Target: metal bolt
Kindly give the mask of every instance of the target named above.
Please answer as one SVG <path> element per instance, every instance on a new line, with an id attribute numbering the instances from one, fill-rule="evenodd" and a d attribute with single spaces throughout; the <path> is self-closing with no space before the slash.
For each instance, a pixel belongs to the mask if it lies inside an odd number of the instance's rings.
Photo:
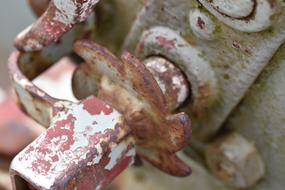
<path id="1" fill-rule="evenodd" d="M 188 43 L 185 39 L 181 37 L 179 33 L 167 27 L 157 26 L 145 31 L 142 35 L 136 49 L 136 55 L 139 55 L 142 60 L 146 59 L 149 57 L 157 55 L 165 58 L 176 64 L 178 68 L 182 70 L 186 77 L 189 82 L 191 90 L 191 111 L 200 117 L 205 114 L 207 109 L 211 107 L 217 101 L 218 95 L 218 83 L 214 71 L 211 67 L 209 61 L 202 56 L 203 52 L 196 48 L 192 45 Z"/>
<path id="2" fill-rule="evenodd" d="M 207 163 L 209 167 L 213 174 L 223 181 L 232 186 L 238 188 L 247 188 L 253 185 L 260 179 L 264 176 L 265 172 L 265 168 L 262 159 L 257 150 L 254 144 L 250 142 L 246 139 L 240 135 L 236 133 L 231 133 L 219 139 L 209 146 L 206 150 L 206 157 Z"/>
<path id="3" fill-rule="evenodd" d="M 161 57 L 155 56 L 145 59 L 144 62 L 143 62 L 152 74 L 157 82 L 163 93 L 166 98 L 169 109 L 170 110 L 172 110 L 178 108 L 187 98 L 189 94 L 189 88 L 187 80 L 185 78 L 180 70 L 172 63 L 166 59 Z"/>

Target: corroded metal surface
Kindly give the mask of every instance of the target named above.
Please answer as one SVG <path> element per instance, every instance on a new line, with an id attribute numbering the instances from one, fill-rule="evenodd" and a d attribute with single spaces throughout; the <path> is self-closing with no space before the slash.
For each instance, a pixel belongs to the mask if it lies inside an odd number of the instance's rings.
<path id="1" fill-rule="evenodd" d="M 94 97 L 91 97 L 78 104 L 74 104 L 69 102 L 57 102 L 55 106 L 61 107 L 61 111 L 52 119 L 50 127 L 35 141 L 27 147 L 13 160 L 10 171 L 12 178 L 12 182 L 15 189 L 21 189 L 22 184 L 20 178 L 26 181 L 37 189 L 95 189 L 103 189 L 115 177 L 123 170 L 133 162 L 135 152 L 131 138 L 127 138 L 129 132 L 126 127 L 121 115 L 100 100 Z"/>
<path id="2" fill-rule="evenodd" d="M 184 176 L 190 174 L 190 169 L 177 157 L 175 153 L 185 147 L 189 141 L 191 132 L 190 122 L 186 113 L 173 114 L 169 113 L 165 98 L 159 86 L 152 75 L 144 65 L 132 55 L 126 52 L 118 59 L 106 49 L 90 41 L 82 40 L 75 43 L 75 50 L 88 64 L 82 65 L 74 74 L 73 82 L 75 95 L 80 99 L 90 94 L 95 94 L 123 114 L 126 121 L 130 126 L 136 141 L 138 154 L 142 157 L 150 162 L 157 167 L 166 172 L 178 176 Z"/>
<path id="3" fill-rule="evenodd" d="M 19 49 L 25 51 L 35 51 L 40 50 L 44 47 L 56 42 L 61 38 L 61 36 L 73 28 L 75 24 L 85 21 L 92 12 L 94 7 L 98 2 L 100 0 L 79 0 L 81 1 L 73 0 L 52 0 L 49 4 L 46 11 L 44 13 L 36 22 L 18 35 L 14 45 Z"/>
<path id="4" fill-rule="evenodd" d="M 130 132 L 134 137 L 137 151 L 140 156 L 167 173 L 178 176 L 187 176 L 190 172 L 190 168 L 174 154 L 187 145 L 190 138 L 191 131 L 189 119 L 184 113 L 173 115 L 168 111 L 169 107 L 163 94 L 157 83 L 151 74 L 142 63 L 133 56 L 127 53 L 119 60 L 105 49 L 86 41 L 76 42 L 75 49 L 89 64 L 80 66 L 74 76 L 75 92 L 94 94 L 117 109 L 123 115 L 122 122 L 122 131 L 116 132 L 115 128 L 118 123 L 109 123 L 110 127 L 102 129 L 96 125 L 100 121 L 112 119 L 110 115 L 98 119 L 93 114 L 93 123 L 84 123 L 88 116 L 83 114 L 83 109 L 78 113 L 77 107 L 81 107 L 88 99 L 78 104 L 59 100 L 47 94 L 30 81 L 40 74 L 66 53 L 71 52 L 70 48 L 64 48 L 64 43 L 59 43 L 50 47 L 46 47 L 60 39 L 68 31 L 78 22 L 84 21 L 98 1 L 76 2 L 51 1 L 47 9 L 35 24 L 20 34 L 16 40 L 16 47 L 20 50 L 31 53 L 16 52 L 10 57 L 9 64 L 12 78 L 18 98 L 24 111 L 44 126 L 49 127 L 45 133 L 29 146 L 14 159 L 11 169 L 14 188 L 21 188 L 27 182 L 29 186 L 42 189 L 49 188 L 63 188 L 75 187 L 87 189 L 96 187 L 100 189 L 104 187 L 130 163 L 135 155 L 129 155 L 123 150 L 126 154 L 121 154 L 116 151 L 116 147 L 122 146 L 122 139 L 126 140 Z M 112 153 L 112 145 L 115 149 L 111 158 L 118 156 L 113 165 L 120 165 L 120 160 L 128 160 L 123 166 L 106 174 L 101 159 Z M 79 91 L 75 90 L 78 83 L 84 84 L 84 77 L 76 78 L 86 68 L 91 70 L 87 83 L 96 84 L 87 86 L 92 88 Z M 177 107 L 176 103 L 182 104 L 189 93 L 183 92 L 184 98 L 176 97 L 172 104 Z M 102 59 L 97 69 L 94 63 L 91 69 L 87 67 L 97 58 Z M 96 159 L 95 169 L 89 172 L 88 163 Z M 91 182 L 83 181 L 88 179 L 89 175 L 98 176 L 98 180 Z M 83 141 L 90 142 L 80 147 L 71 145 L 72 143 L 79 144 Z M 40 7 L 34 6 L 34 11 L 41 13 L 38 9 L 44 9 L 45 4 Z M 98 148 L 94 140 L 104 141 L 104 148 L 100 142 Z M 50 49 L 54 51 L 54 46 L 58 49 L 55 54 L 50 54 Z M 91 152 L 89 156 L 78 157 L 79 154 L 87 154 Z M 95 98 L 97 102 L 93 101 L 95 108 L 100 101 Z M 73 163 L 83 163 L 79 167 L 75 167 Z M 68 41 L 72 42 L 76 38 L 76 34 Z M 186 89 L 186 82 L 179 78 L 179 82 L 184 83 Z M 102 133 L 93 133 L 92 128 Z M 82 29 L 80 35 L 88 33 Z M 85 172 L 86 176 L 82 178 L 81 172 Z M 81 100 L 81 94 L 75 93 Z M 129 143 L 125 147 L 129 147 L 133 143 Z M 169 92 L 175 94 L 175 89 Z M 90 150 L 95 147 L 95 152 Z M 64 175 L 62 180 L 57 180 Z M 80 85 L 81 89 L 85 85 Z M 118 92 L 118 96 L 113 95 Z"/>
<path id="5" fill-rule="evenodd" d="M 164 28 L 163 32 L 169 35 L 175 33 L 177 37 L 171 40 L 175 41 L 183 39 L 190 48 L 184 54 L 177 58 L 173 52 L 177 47 L 170 47 L 171 43 L 167 43 L 163 45 L 141 46 L 137 56 L 144 57 L 159 55 L 167 58 L 181 68 L 187 76 L 190 83 L 198 85 L 187 73 L 202 72 L 191 66 L 201 59 L 211 69 L 216 78 L 216 85 L 213 90 L 206 93 L 213 93 L 216 101 L 211 105 L 205 106 L 201 114 L 196 115 L 195 109 L 195 94 L 198 92 L 192 87 L 194 104 L 190 104 L 184 108 L 193 116 L 194 137 L 205 140 L 214 135 L 219 130 L 223 123 L 231 112 L 243 97 L 256 78 L 265 67 L 276 51 L 285 40 L 284 13 L 284 1 L 279 0 L 241 1 L 229 1 L 217 0 L 213 1 L 203 0 L 199 1 L 191 0 L 148 0 L 139 14 L 125 42 L 125 48 L 131 52 L 135 50 L 138 44 L 144 44 L 143 36 L 152 28 Z M 199 59 L 188 58 L 186 62 L 184 60 L 189 55 L 198 53 Z M 144 55 L 138 54 L 142 52 L 146 52 Z M 155 38 L 151 41 L 154 45 Z"/>
<path id="6" fill-rule="evenodd" d="M 32 79 L 65 54 L 72 52 L 71 45 L 76 38 L 95 33 L 96 39 L 116 52 L 119 52 L 122 41 L 135 17 L 133 5 L 144 5 L 143 9 L 139 14 L 125 43 L 125 48 L 138 56 L 145 64 L 148 69 L 130 54 L 124 53 L 122 58 L 118 59 L 105 49 L 93 44 L 79 42 L 75 45 L 77 53 L 86 60 L 88 64 L 80 64 L 73 77 L 74 93 L 81 99 L 93 94 L 98 96 L 121 113 L 134 138 L 139 155 L 170 174 L 183 176 L 189 173 L 189 169 L 176 156 L 175 152 L 185 146 L 188 139 L 187 128 L 183 114 L 171 114 L 170 112 L 181 105 L 193 118 L 195 129 L 195 148 L 202 156 L 208 147 L 206 141 L 216 134 L 257 77 L 265 67 L 273 55 L 285 39 L 284 17 L 284 1 L 280 0 L 152 0 L 136 3 L 129 3 L 124 0 L 102 1 L 100 6 L 96 8 L 96 23 L 100 28 L 94 33 L 94 21 L 91 30 L 79 29 L 73 34 L 64 49 L 61 43 L 46 47 L 65 37 L 64 33 L 68 31 L 77 23 L 86 19 L 88 14 L 91 14 L 97 1 L 81 1 L 77 4 L 72 4 L 76 1 L 50 1 L 50 7 L 45 0 L 40 6 L 35 0 L 30 0 L 32 6 L 37 15 L 44 13 L 37 23 L 17 38 L 16 44 L 18 49 L 29 51 L 44 50 L 40 52 L 20 55 L 20 67 L 28 79 Z M 254 184 L 265 171 L 246 168 L 247 160 L 252 160 L 254 145 L 238 141 L 251 148 L 240 152 L 244 159 L 238 160 L 232 159 L 228 162 L 226 152 L 220 151 L 208 151 L 207 157 L 221 159 L 226 167 L 220 169 L 214 161 L 207 162 L 223 174 L 232 174 L 226 163 L 231 162 L 239 177 L 231 176 L 226 179 L 236 186 L 247 186 L 252 185 L 251 189 L 283 189 L 284 167 L 279 167 L 284 159 L 283 145 L 282 110 L 282 91 L 277 86 L 277 77 L 266 77 L 275 84 L 272 88 L 267 80 L 262 92 L 254 87 L 251 94 L 227 123 L 248 138 L 255 141 L 266 164 L 266 178 L 255 186 Z M 28 103 L 22 105 L 30 115 L 46 126 L 50 124 L 49 120 L 61 110 L 54 109 L 53 102 L 46 102 L 51 109 L 43 114 L 45 103 L 36 101 L 42 91 L 36 92 L 27 80 L 19 80 L 21 76 L 13 78 L 19 84 L 17 92 L 28 90 L 28 93 L 18 97 L 24 102 L 38 102 L 30 107 Z M 164 62 L 156 60 L 154 65 L 149 58 L 157 56 L 177 66 L 179 72 L 184 72 L 187 82 L 181 78 L 179 87 L 187 86 L 191 89 L 189 101 L 183 102 L 189 94 L 176 89 L 174 82 L 166 82 L 169 78 L 157 69 L 163 67 Z M 174 189 L 171 185 L 163 185 L 152 181 L 149 188 L 159 189 L 160 184 L 165 189 Z M 198 185 L 192 189 L 210 189 L 217 186 L 211 183 L 202 188 Z M 167 177 L 157 174 L 155 178 L 169 181 L 176 183 Z M 213 180 L 202 174 L 207 172 L 199 170 L 199 176 L 204 176 L 206 181 Z M 86 13 L 82 8 L 83 3 L 90 3 Z M 188 187 L 192 184 L 185 179 L 179 179 Z M 269 100 L 255 98 L 255 92 Z M 225 146 L 229 146 L 232 142 L 226 141 Z M 21 81 L 28 85 L 22 88 Z M 278 101 L 271 101 L 271 95 Z M 42 33 L 47 31 L 47 39 Z M 235 152 L 239 148 L 232 146 Z M 269 101 L 269 108 L 264 102 Z M 64 7 L 60 5 L 77 5 Z M 124 9 L 120 5 L 129 7 Z M 51 25 L 55 21 L 55 28 Z M 272 93 L 271 88 L 277 91 Z M 84 11 L 76 12 L 75 9 Z M 211 157 L 212 152 L 216 155 Z"/>
<path id="7" fill-rule="evenodd" d="M 179 107 L 185 102 L 189 95 L 189 85 L 182 72 L 169 61 L 164 58 L 160 57 L 150 57 L 146 59 L 145 59 L 143 63 L 144 63 L 147 69 L 151 72 L 163 93 L 165 97 L 168 107 L 170 111 L 177 109 Z"/>
<path id="8" fill-rule="evenodd" d="M 202 51 L 194 48 L 177 33 L 169 28 L 163 27 L 154 27 L 144 32 L 137 46 L 136 53 L 142 59 L 151 55 L 162 55 L 173 62 L 177 64 L 178 67 L 182 68 L 185 74 L 191 85 L 192 111 L 195 115 L 202 117 L 205 113 L 205 109 L 210 108 L 215 101 L 218 97 L 218 86 L 215 74 L 210 65 L 208 60 L 207 60 L 201 56 Z"/>
<path id="9" fill-rule="evenodd" d="M 48 95 L 31 82 L 26 77 L 19 67 L 19 59 L 22 53 L 16 52 L 10 58 L 9 63 L 11 74 L 19 100 L 27 108 L 26 112 L 38 120 L 50 126 L 43 134 L 19 154 L 14 159 L 10 169 L 12 177 L 12 181 L 14 189 L 22 189 L 31 186 L 38 189 L 74 189 L 72 188 L 85 189 L 104 188 L 115 177 L 128 166 L 132 164 L 135 154 L 132 137 L 129 136 L 130 130 L 121 114 L 100 100 L 94 97 L 90 97 L 79 103 L 74 103 L 67 101 L 56 99 Z"/>

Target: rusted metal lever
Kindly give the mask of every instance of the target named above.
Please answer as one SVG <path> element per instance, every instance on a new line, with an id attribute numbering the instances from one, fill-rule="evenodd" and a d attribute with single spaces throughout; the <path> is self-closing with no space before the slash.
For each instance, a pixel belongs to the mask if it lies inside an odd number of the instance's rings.
<path id="1" fill-rule="evenodd" d="M 173 115 L 169 112 L 178 105 L 172 103 L 173 107 L 167 105 L 165 98 L 153 76 L 143 64 L 129 53 L 124 53 L 121 60 L 117 58 L 104 48 L 89 41 L 80 41 L 75 44 L 75 51 L 87 60 L 87 64 L 81 64 L 74 74 L 74 91 L 78 98 L 86 98 L 79 103 L 73 103 L 68 101 L 56 99 L 50 96 L 33 84 L 30 80 L 39 74 L 41 70 L 33 68 L 31 73 L 24 60 L 30 60 L 22 57 L 26 53 L 14 52 L 9 61 L 9 67 L 19 102 L 25 112 L 45 126 L 49 126 L 46 132 L 19 154 L 14 160 L 11 166 L 11 173 L 14 189 L 24 189 L 28 186 L 38 189 L 69 189 L 73 188 L 84 189 L 102 189 L 115 177 L 133 162 L 135 154 L 134 145 L 139 155 L 163 171 L 176 176 L 187 176 L 190 172 L 189 167 L 174 154 L 187 145 L 191 132 L 188 116 L 183 113 Z M 83 97 L 87 93 L 98 95 L 99 99 L 93 96 L 89 97 Z M 178 99 L 176 93 L 172 97 Z M 90 86 L 86 86 L 86 84 L 95 84 Z M 178 92 L 166 90 L 166 92 Z M 83 96 L 78 92 L 84 92 Z M 84 80 L 89 83 L 84 84 Z M 170 86 L 175 84 L 170 82 Z"/>

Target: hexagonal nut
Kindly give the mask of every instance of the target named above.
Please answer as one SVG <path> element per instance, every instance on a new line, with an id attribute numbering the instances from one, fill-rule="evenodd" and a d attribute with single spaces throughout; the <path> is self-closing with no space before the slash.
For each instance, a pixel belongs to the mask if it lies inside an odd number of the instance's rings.
<path id="1" fill-rule="evenodd" d="M 265 173 L 265 169 L 263 161 L 254 144 L 250 142 L 242 136 L 236 133 L 231 133 L 220 138 L 213 143 L 208 146 L 205 153 L 207 163 L 210 169 L 215 176 L 229 185 L 238 188 L 247 188 L 257 183 L 257 181 L 263 177 Z"/>

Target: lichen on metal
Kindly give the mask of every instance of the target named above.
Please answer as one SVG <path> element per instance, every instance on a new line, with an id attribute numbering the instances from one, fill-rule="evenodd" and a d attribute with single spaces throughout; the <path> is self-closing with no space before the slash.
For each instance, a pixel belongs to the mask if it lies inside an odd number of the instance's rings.
<path id="1" fill-rule="evenodd" d="M 180 61 L 187 57 L 187 55 L 199 52 L 199 57 L 211 71 L 209 76 L 215 76 L 216 83 L 213 90 L 206 92 L 215 92 L 214 96 L 209 95 L 210 101 L 213 97 L 215 100 L 212 105 L 205 105 L 201 115 L 195 111 L 195 100 L 195 95 L 198 91 L 195 87 L 195 79 L 192 87 L 193 99 L 193 104 L 186 105 L 185 108 L 192 117 L 194 129 L 194 136 L 199 139 L 204 140 L 214 136 L 219 130 L 224 122 L 231 112 L 238 104 L 256 78 L 265 67 L 273 55 L 285 39 L 284 16 L 283 11 L 284 2 L 277 0 L 270 0 L 252 1 L 255 6 L 244 1 L 209 1 L 205 0 L 201 1 L 178 0 L 148 0 L 139 14 L 125 41 L 124 48 L 132 52 L 136 49 L 137 45 L 147 43 L 142 37 L 148 39 L 146 35 L 152 28 L 164 28 L 164 31 L 173 31 L 171 32 L 164 32 L 168 35 L 175 32 L 178 37 L 177 39 L 183 39 L 187 45 L 191 47 L 186 55 L 176 58 L 173 54 L 169 44 L 165 44 L 163 51 L 159 47 L 158 43 L 152 46 L 140 47 L 144 51 L 138 51 L 138 56 L 144 56 L 139 53 L 149 52 L 149 56 L 158 54 L 170 60 L 184 71 L 190 83 L 193 82 L 190 73 L 196 71 L 201 71 L 192 67 L 193 56 L 186 62 Z M 200 10 L 201 13 L 207 14 L 215 29 L 212 40 L 204 39 L 201 36 L 197 37 L 197 27 L 192 32 L 190 23 L 194 23 L 198 20 L 195 15 L 189 18 L 189 12 L 192 10 Z M 215 9 L 219 4 L 223 4 L 222 10 Z M 238 18 L 252 11 L 252 13 L 243 18 Z M 206 35 L 202 29 L 200 35 Z M 205 20 L 205 24 L 211 22 Z M 211 84 L 215 80 L 209 80 Z M 232 19 L 230 16 L 237 17 Z"/>

